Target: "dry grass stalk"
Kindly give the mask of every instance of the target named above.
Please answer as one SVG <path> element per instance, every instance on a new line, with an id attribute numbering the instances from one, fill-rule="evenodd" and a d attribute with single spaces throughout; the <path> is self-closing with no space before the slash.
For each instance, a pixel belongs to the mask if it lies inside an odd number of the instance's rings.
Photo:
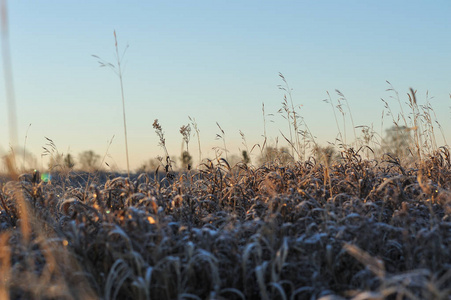
<path id="1" fill-rule="evenodd" d="M 123 82 L 123 69 L 122 62 L 126 52 L 129 46 L 127 45 L 121 55 L 119 52 L 119 50 L 116 32 L 114 29 L 115 50 L 116 60 L 116 65 L 105 61 L 96 55 L 91 55 L 98 60 L 100 67 L 107 67 L 113 70 L 114 73 L 118 76 L 120 84 L 121 94 L 122 105 L 123 119 L 124 134 L 125 144 L 126 155 L 127 171 L 129 177 L 130 177 L 129 156 L 128 149 L 127 126 L 126 117 L 125 104 L 125 100 Z"/>
<path id="2" fill-rule="evenodd" d="M 16 108 L 15 93 L 13 81 L 13 75 L 11 58 L 9 36 L 9 26 L 7 0 L 2 0 L 0 8 L 1 18 L 1 22 L 2 56 L 4 76 L 6 95 L 8 114 L 8 120 L 9 134 L 10 144 L 14 152 L 18 144 L 17 119 Z"/>
<path id="3" fill-rule="evenodd" d="M 190 117 L 188 117 L 191 123 L 192 124 L 195 131 L 196 137 L 197 135 L 198 144 L 198 148 L 199 158 L 198 165 L 200 165 L 202 161 L 202 155 L 200 139 L 200 129 L 199 131 L 198 126 L 195 119 Z"/>

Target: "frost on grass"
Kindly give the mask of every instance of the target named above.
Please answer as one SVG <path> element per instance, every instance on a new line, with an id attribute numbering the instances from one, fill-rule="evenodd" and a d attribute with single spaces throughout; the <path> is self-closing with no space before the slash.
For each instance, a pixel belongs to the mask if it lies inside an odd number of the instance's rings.
<path id="1" fill-rule="evenodd" d="M 448 150 L 444 148 L 411 169 L 396 160 L 367 161 L 351 150 L 341 162 L 325 166 L 313 161 L 285 164 L 268 163 L 257 169 L 241 163 L 232 167 L 224 160 L 206 162 L 199 170 L 192 170 L 169 179 L 142 174 L 133 178 L 117 177 L 102 181 L 91 177 L 86 184 L 64 184 L 41 182 L 30 176 L 22 176 L 20 180 L 2 184 L 0 224 L 0 295 L 16 299 L 34 298 L 45 299 L 308 299 L 385 299 L 449 299 L 451 280 L 451 162 Z"/>

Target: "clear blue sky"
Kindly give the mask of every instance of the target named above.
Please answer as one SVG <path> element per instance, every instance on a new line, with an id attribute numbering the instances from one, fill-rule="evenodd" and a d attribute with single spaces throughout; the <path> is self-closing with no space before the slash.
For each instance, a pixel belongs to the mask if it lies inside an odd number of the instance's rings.
<path id="1" fill-rule="evenodd" d="M 229 150 L 235 153 L 242 148 L 239 129 L 245 134 L 249 146 L 262 142 L 263 124 L 261 106 L 264 101 L 267 113 L 274 113 L 273 122 L 267 124 L 268 136 L 282 140 L 279 130 L 288 135 L 286 121 L 277 113 L 284 95 L 276 86 L 282 83 L 277 73 L 282 72 L 293 89 L 294 103 L 303 107 L 299 111 L 312 131 L 323 143 L 334 140 L 338 132 L 330 106 L 323 102 L 329 90 L 334 102 L 338 97 L 334 91 L 338 88 L 347 97 L 356 125 L 373 125 L 376 132 L 381 132 L 381 115 L 384 108 L 380 98 L 388 100 L 394 112 L 398 112 L 397 103 L 389 99 L 387 80 L 396 87 L 404 103 L 409 87 L 417 89 L 419 102 L 424 104 L 428 90 L 439 121 L 450 139 L 451 47 L 451 1 L 443 1 L 139 1 L 9 1 L 10 42 L 17 104 L 19 142 L 22 146 L 29 123 L 27 147 L 40 162 L 46 135 L 54 141 L 59 151 L 77 156 L 81 151 L 91 149 L 103 156 L 113 135 L 109 163 L 125 169 L 122 109 L 118 79 L 111 70 L 99 67 L 92 54 L 114 62 L 114 44 L 113 29 L 117 32 L 120 48 L 129 47 L 124 59 L 125 66 L 124 80 L 131 166 L 135 168 L 145 160 L 163 154 L 152 126 L 153 120 L 158 118 L 165 132 L 170 155 L 179 155 L 182 139 L 178 129 L 189 122 L 188 115 L 196 119 L 200 130 L 204 154 L 213 156 L 212 147 L 221 145 L 221 141 L 215 140 L 218 122 L 225 131 Z M 0 138 L 3 152 L 8 149 L 7 111 L 4 91 L 1 96 Z M 192 156 L 197 157 L 196 137 L 191 137 Z M 384 118 L 385 126 L 390 126 L 390 118 Z"/>

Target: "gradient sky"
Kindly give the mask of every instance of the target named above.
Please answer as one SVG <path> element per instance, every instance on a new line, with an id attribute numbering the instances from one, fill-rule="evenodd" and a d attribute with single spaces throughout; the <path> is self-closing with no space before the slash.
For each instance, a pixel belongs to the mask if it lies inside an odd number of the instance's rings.
<path id="1" fill-rule="evenodd" d="M 395 114 L 399 111 L 397 102 L 391 99 L 386 80 L 391 81 L 405 103 L 410 86 L 418 90 L 418 102 L 425 103 L 427 90 L 438 119 L 450 140 L 451 116 L 450 112 L 451 74 L 451 1 L 260 1 L 18 1 L 8 2 L 11 52 L 17 108 L 19 145 L 23 146 L 28 127 L 26 148 L 33 153 L 40 164 L 46 164 L 40 157 L 47 137 L 52 139 L 60 152 L 70 153 L 76 157 L 82 151 L 91 149 L 102 155 L 107 151 L 109 141 L 114 136 L 107 161 L 125 170 L 125 153 L 119 79 L 110 69 L 100 68 L 93 54 L 114 63 L 114 29 L 117 33 L 120 48 L 130 45 L 124 57 L 124 82 L 131 168 L 135 169 L 146 160 L 163 154 L 151 123 L 158 118 L 164 130 L 170 155 L 180 155 L 182 138 L 178 129 L 189 122 L 188 116 L 195 118 L 199 126 L 204 156 L 214 156 L 211 148 L 222 144 L 214 138 L 219 131 L 216 122 L 224 129 L 229 150 L 234 154 L 243 149 L 239 129 L 245 134 L 249 147 L 263 140 L 262 101 L 268 114 L 273 113 L 274 117 L 268 117 L 267 132 L 272 142 L 281 132 L 288 134 L 287 122 L 277 113 L 284 95 L 276 86 L 283 83 L 277 75 L 281 71 L 292 88 L 295 105 L 303 105 L 299 111 L 315 136 L 324 144 L 328 141 L 333 142 L 338 132 L 330 105 L 324 102 L 329 91 L 334 102 L 338 99 L 335 89 L 340 90 L 347 98 L 356 125 L 372 125 L 377 132 L 381 133 L 382 98 L 388 100 Z M 7 151 L 9 138 L 5 92 L 0 95 L 0 128 L 1 152 Z M 197 140 L 192 136 L 190 151 L 197 158 Z M 391 125 L 390 117 L 384 117 L 384 128 Z M 348 137 L 352 135 L 348 122 Z M 4 88 L 3 72 L 0 80 Z"/>

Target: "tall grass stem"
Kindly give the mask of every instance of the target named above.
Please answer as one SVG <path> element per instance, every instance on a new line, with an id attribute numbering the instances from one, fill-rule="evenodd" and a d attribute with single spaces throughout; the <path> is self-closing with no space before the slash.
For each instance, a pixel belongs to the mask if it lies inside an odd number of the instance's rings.
<path id="1" fill-rule="evenodd" d="M 3 69 L 4 77 L 5 89 L 7 101 L 8 123 L 9 127 L 10 143 L 14 153 L 14 149 L 18 143 L 17 118 L 16 109 L 16 105 L 14 88 L 12 66 L 10 50 L 8 17 L 7 2 L 6 0 L 1 0 L 1 28 L 2 50 Z"/>
<path id="2" fill-rule="evenodd" d="M 120 83 L 123 113 L 123 123 L 124 129 L 125 143 L 126 153 L 127 169 L 128 177 L 130 177 L 129 157 L 128 148 L 127 127 L 126 121 L 125 102 L 123 83 L 122 73 L 121 62 L 121 58 L 119 55 L 118 44 L 117 40 L 116 31 L 114 31 L 115 44 L 116 54 L 118 69 L 118 75 Z"/>

